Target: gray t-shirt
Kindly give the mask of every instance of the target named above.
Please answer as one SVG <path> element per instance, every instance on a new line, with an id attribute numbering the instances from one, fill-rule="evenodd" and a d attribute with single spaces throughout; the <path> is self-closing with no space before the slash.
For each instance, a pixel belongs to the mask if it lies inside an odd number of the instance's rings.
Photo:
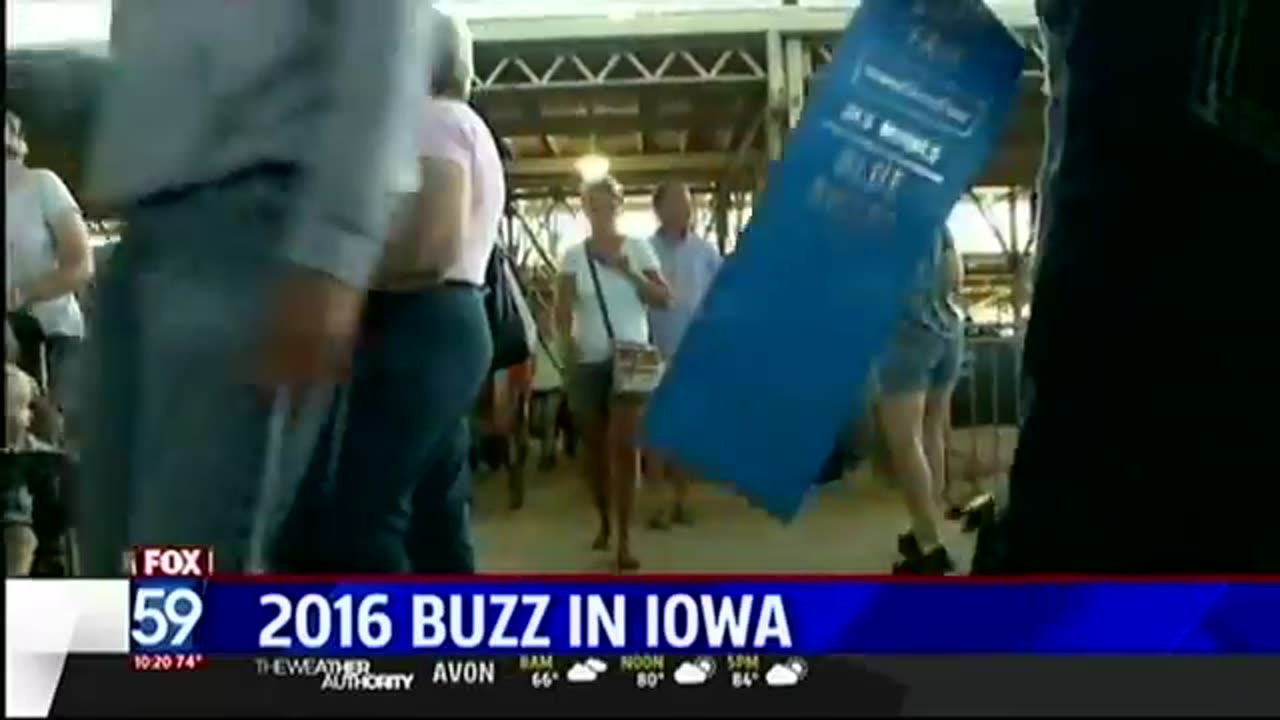
<path id="1" fill-rule="evenodd" d="M 952 235 L 944 229 L 939 234 L 932 253 L 923 260 L 918 268 L 915 285 L 907 300 L 904 320 L 907 327 L 924 330 L 949 337 L 959 332 L 962 326 L 962 315 L 956 302 L 959 280 L 956 272 L 957 252 Z"/>

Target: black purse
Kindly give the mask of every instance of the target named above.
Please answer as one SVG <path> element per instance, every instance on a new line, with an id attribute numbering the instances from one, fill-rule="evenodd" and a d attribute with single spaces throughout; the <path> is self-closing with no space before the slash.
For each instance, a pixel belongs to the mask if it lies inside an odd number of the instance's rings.
<path id="1" fill-rule="evenodd" d="M 515 294 L 520 289 L 512 286 L 504 267 L 509 260 L 501 246 L 496 246 L 491 254 L 486 271 L 485 284 L 486 288 L 485 303 L 493 345 L 492 371 L 504 370 L 527 362 L 532 356 L 524 322 L 518 307 Z"/>

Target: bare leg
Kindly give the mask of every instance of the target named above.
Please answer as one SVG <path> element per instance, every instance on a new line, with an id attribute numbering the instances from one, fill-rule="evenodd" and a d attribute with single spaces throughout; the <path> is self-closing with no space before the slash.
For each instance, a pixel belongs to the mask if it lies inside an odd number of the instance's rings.
<path id="1" fill-rule="evenodd" d="M 3 529 L 7 577 L 26 577 L 30 575 L 34 562 L 38 542 L 36 534 L 30 525 L 22 524 L 6 524 Z"/>
<path id="2" fill-rule="evenodd" d="M 928 552 L 941 544 L 940 529 L 941 520 L 934 496 L 930 466 L 925 454 L 923 436 L 923 423 L 925 396 L 923 391 L 882 397 L 879 406 L 879 415 L 886 445 L 888 450 L 890 467 L 895 478 L 901 485 L 912 522 L 912 532 L 922 551 Z"/>
<path id="3" fill-rule="evenodd" d="M 529 434 L 529 407 L 530 399 L 527 391 L 522 390 L 512 393 L 511 417 L 509 434 L 513 447 L 513 458 L 508 468 L 509 503 L 512 510 L 523 508 L 525 496 L 525 469 L 529 452 L 530 439 Z"/>
<path id="4" fill-rule="evenodd" d="M 599 527 L 596 538 L 592 545 L 593 549 L 602 550 L 608 548 L 611 532 L 611 526 L 609 508 L 609 489 L 611 472 L 608 443 L 609 422 L 602 420 L 584 429 L 584 441 L 585 449 L 583 461 L 586 479 L 598 517 Z"/>
<path id="5" fill-rule="evenodd" d="M 618 528 L 617 566 L 620 571 L 636 570 L 639 564 L 631 552 L 630 541 L 630 531 L 638 475 L 639 453 L 636 446 L 636 438 L 639 424 L 640 406 L 631 400 L 615 399 L 611 407 L 610 440 L 611 458 L 615 464 L 612 475 L 612 489 L 616 506 L 616 517 Z"/>
<path id="6" fill-rule="evenodd" d="M 881 426 L 882 418 L 879 399 L 870 404 L 868 411 L 871 420 L 867 426 L 867 444 L 869 454 L 868 463 L 878 481 L 888 486 L 892 486 L 896 481 L 893 476 L 892 462 L 884 431 Z"/>
<path id="7" fill-rule="evenodd" d="M 648 522 L 650 528 L 657 530 L 664 530 L 669 529 L 669 521 L 666 511 L 666 497 L 667 489 L 666 464 L 657 452 L 652 450 L 643 450 L 646 475 L 644 493 L 647 497 L 652 513 Z"/>
<path id="8" fill-rule="evenodd" d="M 663 470 L 666 482 L 670 484 L 673 494 L 673 504 L 671 518 L 672 522 L 679 525 L 687 525 L 692 524 L 692 517 L 689 510 L 688 501 L 690 474 L 676 462 L 668 462 L 664 465 Z"/>
<path id="9" fill-rule="evenodd" d="M 951 423 L 951 399 L 953 387 L 931 391 L 925 396 L 923 422 L 923 445 L 931 475 L 932 489 L 935 504 L 940 506 L 944 503 L 947 493 L 947 449 Z"/>
<path id="10" fill-rule="evenodd" d="M 556 456 L 557 434 L 556 414 L 559 398 L 552 394 L 542 393 L 531 400 L 531 411 L 536 413 L 537 421 L 540 430 L 539 437 L 539 458 L 538 465 L 539 469 L 545 472 L 554 468 Z"/>
<path id="11" fill-rule="evenodd" d="M 579 440 L 581 434 L 578 423 L 574 420 L 569 404 L 569 400 L 567 396 L 562 395 L 558 403 L 556 414 L 556 423 L 557 433 L 561 435 L 566 455 L 571 458 L 576 457 Z"/>

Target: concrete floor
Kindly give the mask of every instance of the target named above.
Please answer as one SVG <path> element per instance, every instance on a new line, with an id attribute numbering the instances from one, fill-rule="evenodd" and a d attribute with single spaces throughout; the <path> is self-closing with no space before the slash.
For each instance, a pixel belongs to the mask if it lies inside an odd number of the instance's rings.
<path id="1" fill-rule="evenodd" d="M 642 514 L 634 532 L 634 550 L 642 562 L 642 573 L 887 573 L 896 558 L 896 535 L 908 526 L 899 494 L 860 471 L 839 482 L 816 489 L 808 507 L 789 525 L 783 525 L 734 495 L 727 487 L 703 483 L 695 486 L 692 505 L 696 514 L 694 527 L 657 531 L 645 527 Z M 475 516 L 479 568 L 485 572 L 609 572 L 611 554 L 589 550 L 597 526 L 585 487 L 568 460 L 563 459 L 554 473 L 529 472 L 527 506 L 517 512 L 506 509 L 505 478 L 493 475 L 478 476 Z M 962 533 L 956 523 L 946 523 L 946 541 L 961 569 L 968 570 L 974 538 Z"/>

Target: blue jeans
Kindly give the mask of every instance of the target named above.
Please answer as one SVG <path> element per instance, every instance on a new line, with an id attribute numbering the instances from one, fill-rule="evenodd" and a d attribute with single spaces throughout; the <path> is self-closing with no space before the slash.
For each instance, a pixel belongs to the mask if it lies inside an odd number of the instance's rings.
<path id="1" fill-rule="evenodd" d="M 311 464 L 304 497 L 290 526 L 289 552 L 311 571 L 376 573 L 435 572 L 470 572 L 473 568 L 469 522 L 470 483 L 466 423 L 489 368 L 493 350 L 481 289 L 447 284 L 411 293 L 371 292 L 361 342 L 356 354 L 353 379 L 342 402 L 335 405 L 330 421 L 336 432 L 325 434 Z"/>
<path id="2" fill-rule="evenodd" d="M 407 550 L 413 574 L 424 575 L 465 574 L 475 571 L 474 549 L 471 540 L 471 471 L 470 454 L 471 438 L 469 418 L 464 417 L 443 440 L 426 475 L 420 480 L 412 502 L 412 518 L 407 541 Z"/>
<path id="3" fill-rule="evenodd" d="M 84 574 L 107 577 L 123 571 L 122 552 L 135 545 L 186 545 L 214 547 L 217 568 L 224 573 L 267 570 L 266 551 L 289 507 L 327 411 L 332 390 L 318 390 L 305 397 L 267 396 L 250 382 L 251 362 L 267 297 L 288 267 L 281 253 L 296 176 L 286 169 L 264 169 L 153 198 L 128 210 L 126 236 L 98 281 L 93 326 L 85 347 L 82 464 L 77 520 Z M 294 421 L 285 422 L 292 405 Z"/>

